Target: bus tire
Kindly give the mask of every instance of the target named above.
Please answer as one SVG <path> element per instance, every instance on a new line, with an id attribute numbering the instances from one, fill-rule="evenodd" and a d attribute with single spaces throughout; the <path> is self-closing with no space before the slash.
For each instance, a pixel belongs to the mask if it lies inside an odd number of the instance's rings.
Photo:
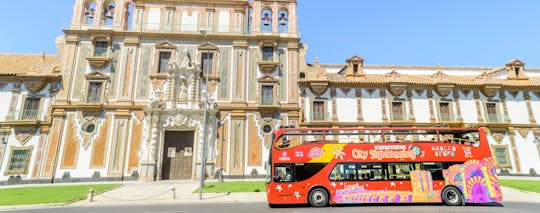
<path id="1" fill-rule="evenodd" d="M 450 206 L 456 206 L 463 205 L 464 203 L 463 197 L 461 191 L 455 187 L 451 186 L 444 188 L 441 194 L 442 199 L 444 204 Z"/>
<path id="2" fill-rule="evenodd" d="M 279 206 L 275 204 L 268 203 L 269 208 L 275 208 Z"/>
<path id="3" fill-rule="evenodd" d="M 321 188 L 316 188 L 312 190 L 311 190 L 309 194 L 308 201 L 309 199 L 309 204 L 314 207 L 324 207 L 328 205 L 329 201 L 329 195 L 327 191 L 325 189 Z"/>

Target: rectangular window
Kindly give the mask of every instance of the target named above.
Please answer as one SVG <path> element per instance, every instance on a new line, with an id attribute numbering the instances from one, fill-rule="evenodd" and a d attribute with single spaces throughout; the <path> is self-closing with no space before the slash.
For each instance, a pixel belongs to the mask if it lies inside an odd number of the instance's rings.
<path id="1" fill-rule="evenodd" d="M 40 100 L 40 98 L 27 98 L 24 105 L 23 113 L 21 117 L 22 120 L 36 120 L 38 115 Z"/>
<path id="2" fill-rule="evenodd" d="M 450 106 L 448 102 L 440 102 L 439 105 L 440 121 L 451 121 Z"/>
<path id="3" fill-rule="evenodd" d="M 202 68 L 203 74 L 212 74 L 212 69 L 213 53 L 212 53 L 204 52 L 206 53 L 202 53 Z"/>
<path id="4" fill-rule="evenodd" d="M 166 73 L 167 69 L 168 68 L 171 56 L 171 52 L 160 52 L 159 55 L 159 62 L 158 73 Z"/>
<path id="5" fill-rule="evenodd" d="M 273 86 L 262 86 L 262 105 L 272 105 L 273 103 Z"/>
<path id="6" fill-rule="evenodd" d="M 498 120 L 497 105 L 496 103 L 486 103 L 486 109 L 488 122 L 497 122 L 500 120 Z"/>
<path id="7" fill-rule="evenodd" d="M 324 120 L 325 118 L 324 101 L 313 101 L 313 120 Z"/>
<path id="8" fill-rule="evenodd" d="M 510 166 L 509 157 L 508 148 L 504 147 L 500 147 L 498 148 L 494 148 L 494 153 L 497 163 L 498 166 L 501 167 L 506 167 Z"/>
<path id="9" fill-rule="evenodd" d="M 370 164 L 359 164 L 358 167 L 358 174 L 359 180 L 386 180 L 387 178 L 386 171 L 383 167 L 384 164 L 380 163 L 372 163 Z"/>
<path id="10" fill-rule="evenodd" d="M 422 164 L 422 170 L 426 170 L 430 172 L 432 177 L 432 180 L 444 180 L 443 173 L 443 163 L 439 162 L 425 162 L 423 163 Z"/>
<path id="11" fill-rule="evenodd" d="M 404 120 L 403 113 L 403 107 L 402 102 L 392 102 L 392 112 L 393 120 L 395 120 L 399 121 Z"/>
<path id="12" fill-rule="evenodd" d="M 89 85 L 87 99 L 87 103 L 97 103 L 101 102 L 101 96 L 102 86 L 102 82 L 90 82 Z"/>
<path id="13" fill-rule="evenodd" d="M 95 43 L 94 52 L 94 56 L 106 56 L 107 54 L 108 47 L 108 43 L 105 41 L 98 41 Z"/>
<path id="14" fill-rule="evenodd" d="M 28 169 L 29 162 L 32 148 L 30 147 L 26 147 L 22 148 L 13 148 L 11 149 L 11 153 L 9 159 L 9 163 L 7 169 L 7 173 L 10 174 L 26 174 Z"/>
<path id="15" fill-rule="evenodd" d="M 273 47 L 263 47 L 263 61 L 273 61 L 274 49 Z"/>
<path id="16" fill-rule="evenodd" d="M 410 178 L 410 171 L 414 171 L 414 164 L 410 163 L 388 163 L 388 166 L 387 166 L 390 180 L 391 179 L 404 180 L 409 180 Z"/>

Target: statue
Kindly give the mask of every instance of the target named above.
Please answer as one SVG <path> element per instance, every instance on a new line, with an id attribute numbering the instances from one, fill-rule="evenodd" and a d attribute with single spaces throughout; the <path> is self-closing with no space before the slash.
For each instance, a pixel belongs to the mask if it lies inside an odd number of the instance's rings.
<path id="1" fill-rule="evenodd" d="M 187 98 L 187 87 L 186 83 L 187 84 L 185 80 L 182 80 L 181 82 L 179 95 L 179 99 L 182 100 L 186 100 Z"/>
<path id="2" fill-rule="evenodd" d="M 189 53 L 186 48 L 185 50 L 184 48 L 183 52 L 183 56 L 182 61 L 180 65 L 181 68 L 190 68 L 191 66 L 191 58 Z"/>

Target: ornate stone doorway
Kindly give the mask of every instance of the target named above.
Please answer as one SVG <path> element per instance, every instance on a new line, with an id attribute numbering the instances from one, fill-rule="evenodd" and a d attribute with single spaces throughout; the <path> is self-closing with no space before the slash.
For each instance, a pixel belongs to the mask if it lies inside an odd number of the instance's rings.
<path id="1" fill-rule="evenodd" d="M 193 156 L 194 140 L 194 131 L 165 131 L 164 140 L 162 164 L 162 180 L 170 180 L 187 179 L 191 179 L 192 175 Z"/>

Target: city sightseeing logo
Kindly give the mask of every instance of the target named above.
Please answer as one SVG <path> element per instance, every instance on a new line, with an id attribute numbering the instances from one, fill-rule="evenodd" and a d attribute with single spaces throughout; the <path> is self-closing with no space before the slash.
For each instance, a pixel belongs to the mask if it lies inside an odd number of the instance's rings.
<path id="1" fill-rule="evenodd" d="M 324 154 L 324 150 L 320 149 L 322 148 L 316 147 L 314 147 L 309 151 L 308 156 L 310 158 L 315 159 L 319 158 Z"/>

